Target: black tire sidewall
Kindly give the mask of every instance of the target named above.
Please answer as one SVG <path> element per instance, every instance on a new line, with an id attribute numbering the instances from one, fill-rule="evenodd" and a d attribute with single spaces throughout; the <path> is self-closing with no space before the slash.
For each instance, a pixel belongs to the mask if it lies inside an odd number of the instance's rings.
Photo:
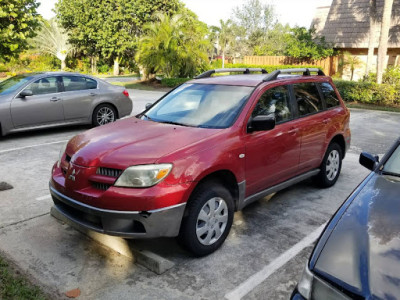
<path id="1" fill-rule="evenodd" d="M 319 184 L 323 187 L 330 187 L 334 185 L 338 179 L 341 172 L 342 164 L 342 160 L 343 156 L 341 147 L 336 143 L 331 143 L 328 148 L 325 154 L 323 161 L 321 165 L 321 169 L 320 173 L 318 177 Z M 339 167 L 338 172 L 334 179 L 330 181 L 327 177 L 326 171 L 327 161 L 330 154 L 334 150 L 338 151 L 340 159 L 339 162 Z"/>
<path id="2" fill-rule="evenodd" d="M 92 123 L 94 127 L 103 126 L 97 122 L 97 115 L 100 109 L 106 107 L 112 110 L 114 114 L 114 120 L 111 122 L 109 123 L 115 122 L 117 118 L 117 114 L 115 108 L 108 104 L 99 104 L 101 105 L 97 106 L 93 112 L 92 119 Z M 108 122 L 107 124 L 109 124 Z M 106 125 L 105 123 L 104 125 Z"/>
<path id="3" fill-rule="evenodd" d="M 208 184 L 203 184 L 194 191 L 188 202 L 185 216 L 182 221 L 180 233 L 178 237 L 179 241 L 184 247 L 197 256 L 205 256 L 215 251 L 222 245 L 229 233 L 233 221 L 234 209 L 232 196 L 226 188 L 219 184 L 210 183 Z M 200 211 L 207 201 L 215 197 L 219 197 L 224 200 L 228 208 L 228 221 L 225 230 L 218 241 L 217 241 L 211 245 L 203 245 L 198 239 L 196 233 L 197 219 Z"/>

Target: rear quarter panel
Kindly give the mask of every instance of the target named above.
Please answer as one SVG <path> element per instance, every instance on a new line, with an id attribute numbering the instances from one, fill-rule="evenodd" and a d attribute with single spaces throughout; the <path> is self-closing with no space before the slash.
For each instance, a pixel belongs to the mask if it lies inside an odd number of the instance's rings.
<path id="1" fill-rule="evenodd" d="M 92 113 L 98 105 L 102 103 L 109 103 L 113 105 L 117 108 L 118 113 L 118 117 L 121 118 L 131 114 L 133 106 L 132 100 L 124 95 L 123 92 L 125 89 L 125 87 L 118 86 L 107 83 L 99 80 L 99 95 L 96 99 L 93 104 Z"/>

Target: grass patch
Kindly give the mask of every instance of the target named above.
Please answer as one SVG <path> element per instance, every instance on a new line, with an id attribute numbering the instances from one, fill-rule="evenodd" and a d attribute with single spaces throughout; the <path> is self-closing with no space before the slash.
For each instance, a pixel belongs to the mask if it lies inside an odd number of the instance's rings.
<path id="1" fill-rule="evenodd" d="M 368 104 L 353 102 L 345 102 L 346 106 L 349 108 L 356 108 L 361 109 L 376 110 L 381 111 L 396 112 L 400 113 L 400 106 L 382 106 L 378 105 Z"/>
<path id="2" fill-rule="evenodd" d="M 141 81 L 121 82 L 109 82 L 114 85 L 123 86 L 129 89 L 145 90 L 150 91 L 164 91 L 166 92 L 171 90 L 171 88 L 168 88 L 161 85 L 160 82 L 155 79 L 151 79 L 146 81 Z"/>
<path id="3" fill-rule="evenodd" d="M 46 295 L 36 286 L 32 285 L 29 281 L 11 267 L 9 265 L 4 259 L 0 257 L 0 299 L 12 299 L 43 300 L 48 299 Z"/>
<path id="4" fill-rule="evenodd" d="M 135 77 L 140 77 L 140 75 L 136 73 L 132 73 L 134 74 L 120 75 L 116 75 L 118 76 L 114 75 L 102 74 L 95 75 L 96 77 L 101 78 L 118 78 Z"/>

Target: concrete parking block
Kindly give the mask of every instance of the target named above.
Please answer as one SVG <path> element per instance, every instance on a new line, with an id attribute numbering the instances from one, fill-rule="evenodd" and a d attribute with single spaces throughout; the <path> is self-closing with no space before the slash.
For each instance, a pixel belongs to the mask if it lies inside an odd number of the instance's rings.
<path id="1" fill-rule="evenodd" d="M 108 248 L 121 254 L 152 271 L 158 274 L 162 274 L 173 267 L 174 267 L 175 263 L 169 260 L 162 257 L 151 251 L 146 250 L 142 250 L 128 243 L 125 239 L 117 237 L 106 235 L 89 230 L 82 227 L 71 221 L 62 214 L 53 206 L 50 211 L 50 214 L 55 218 L 62 222 L 67 224 L 72 227 L 99 243 Z"/>

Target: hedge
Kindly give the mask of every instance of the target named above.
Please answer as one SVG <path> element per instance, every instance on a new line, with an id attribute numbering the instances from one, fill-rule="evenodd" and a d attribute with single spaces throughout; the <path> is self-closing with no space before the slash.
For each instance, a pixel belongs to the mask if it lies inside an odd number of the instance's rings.
<path id="1" fill-rule="evenodd" d="M 396 105 L 400 104 L 400 86 L 393 85 L 389 84 L 377 84 L 373 82 L 359 82 L 340 80 L 333 80 L 344 101 L 349 102 L 356 102 L 369 104 L 384 105 Z"/>

